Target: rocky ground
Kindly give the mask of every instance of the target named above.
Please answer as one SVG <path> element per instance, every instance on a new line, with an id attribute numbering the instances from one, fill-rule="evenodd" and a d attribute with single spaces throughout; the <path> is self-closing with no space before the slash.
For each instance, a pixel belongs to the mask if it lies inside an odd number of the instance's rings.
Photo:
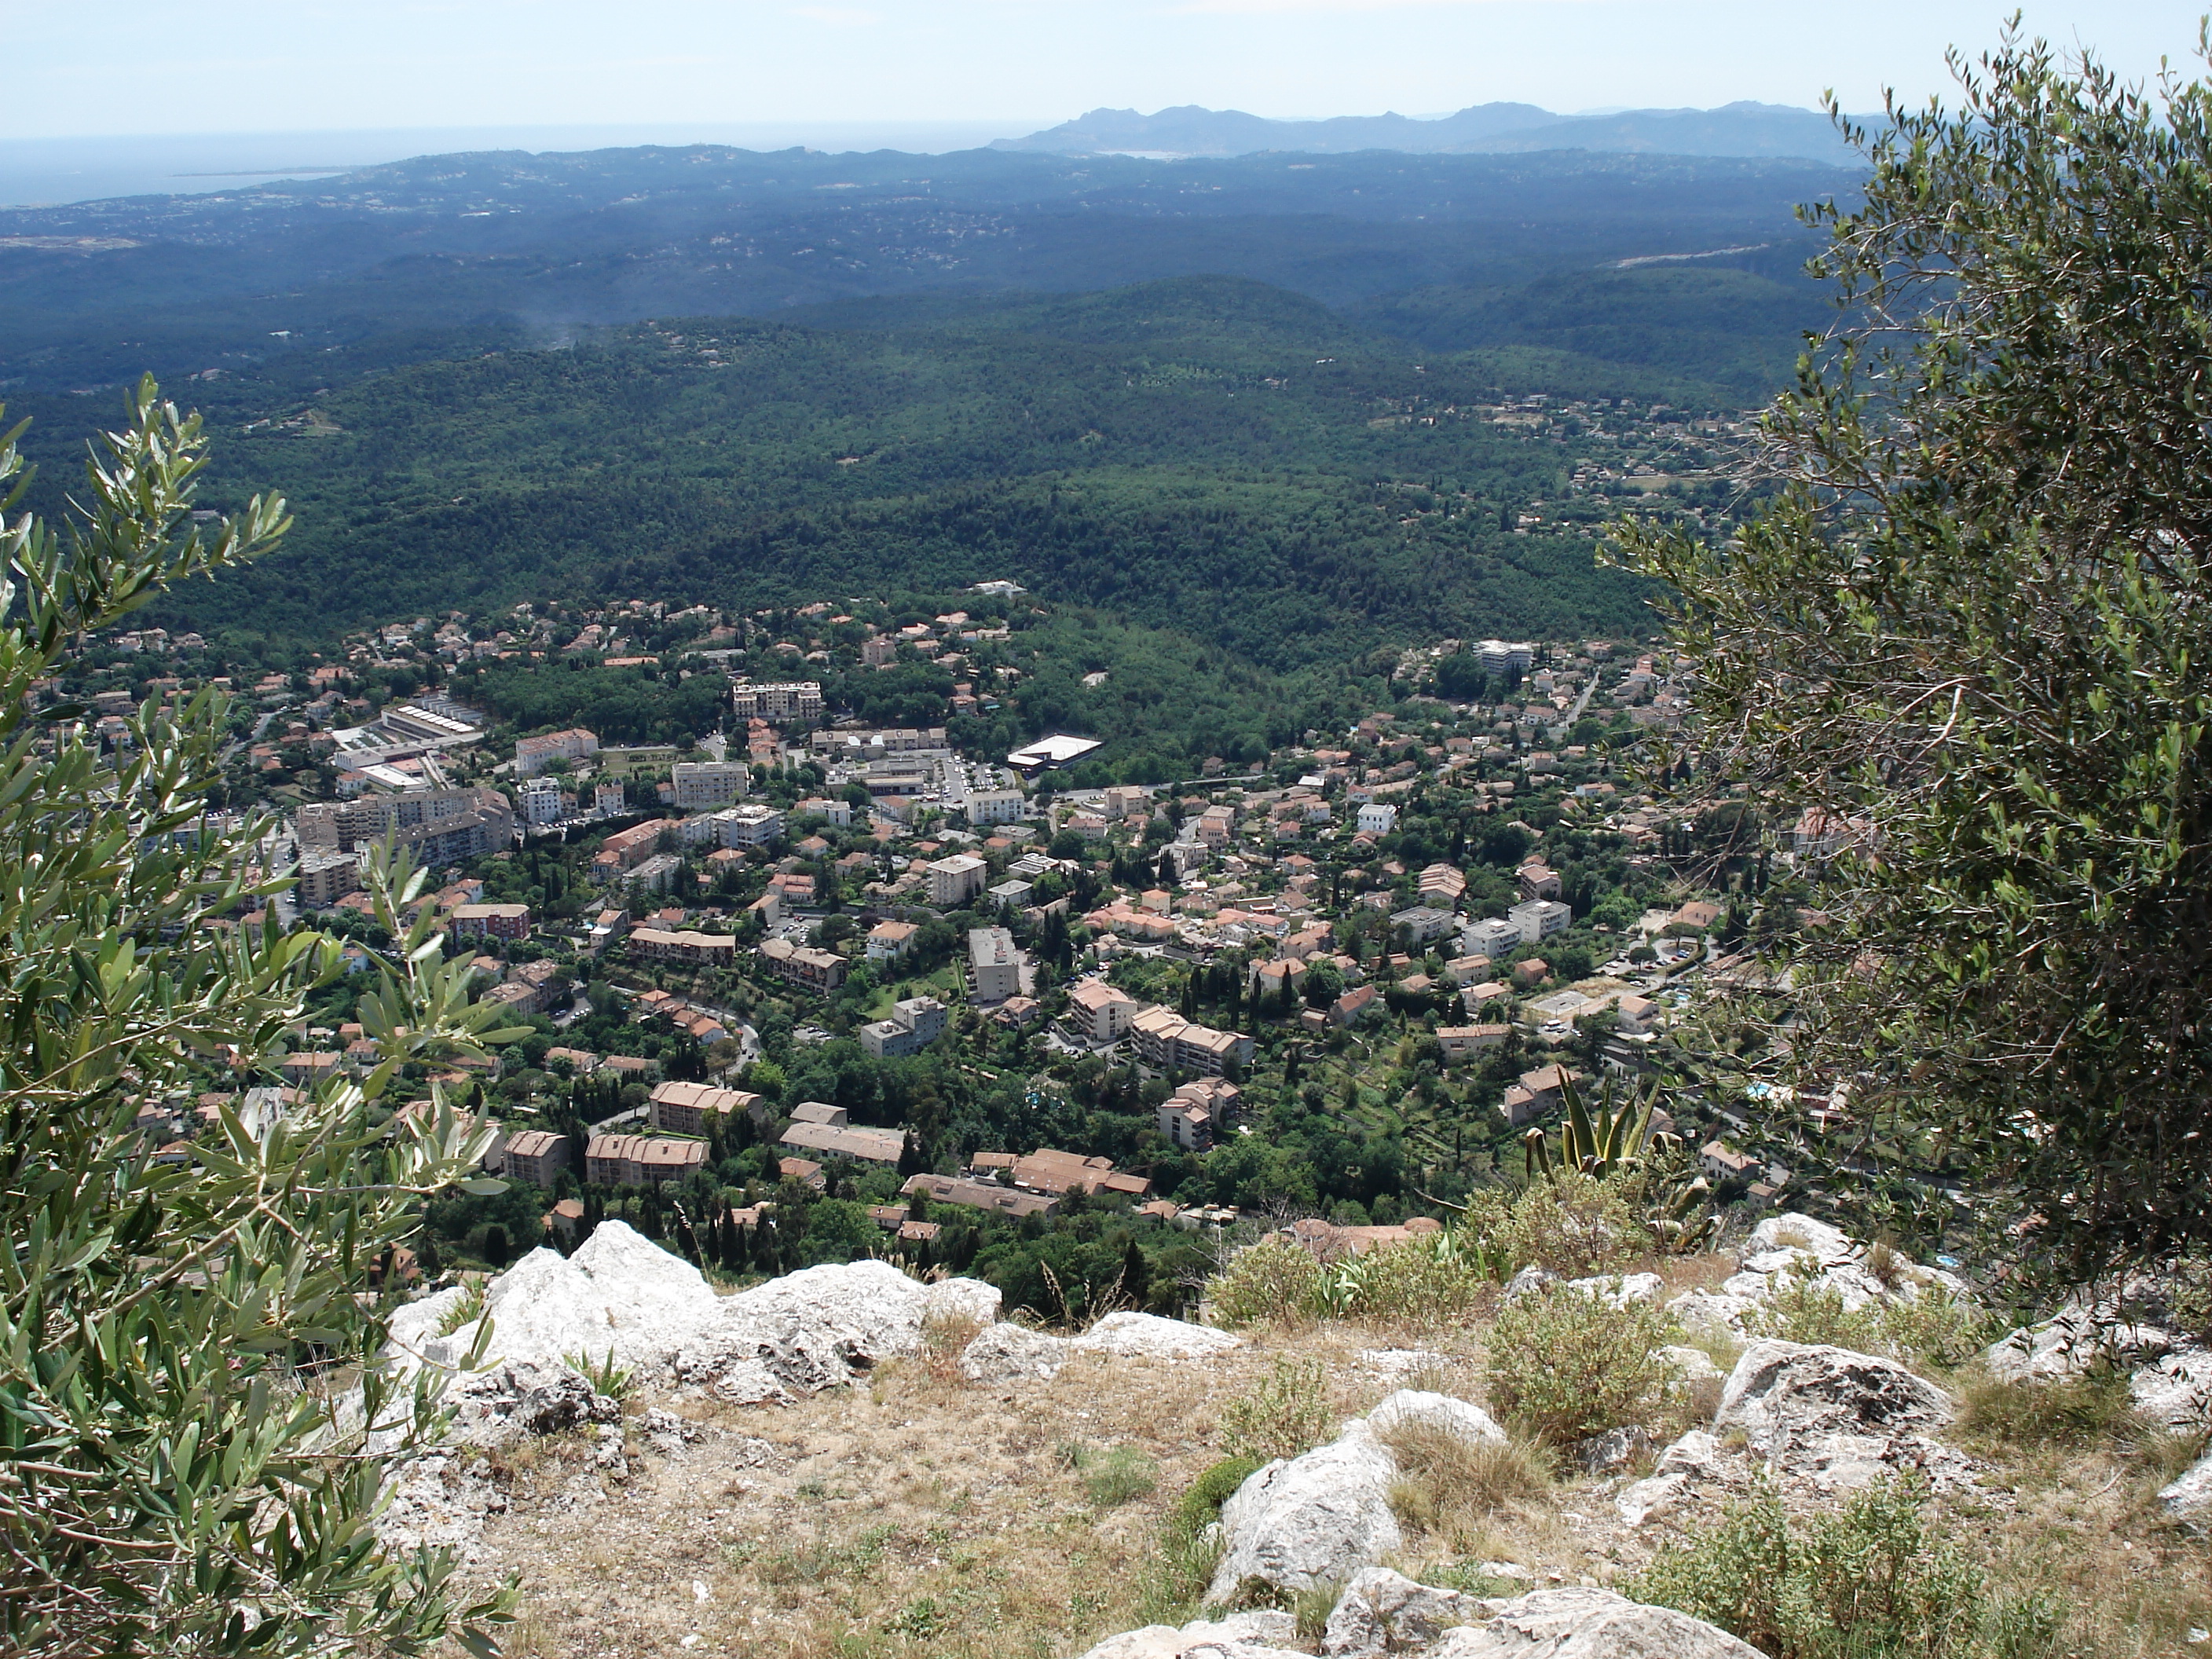
<path id="1" fill-rule="evenodd" d="M 387 1536 L 459 1547 L 473 1581 L 516 1576 L 524 1596 L 508 1650 L 545 1659 L 715 1653 L 854 1659 L 927 1655 L 1259 1659 L 1280 1652 L 1425 1652 L 1447 1659 L 1516 1653 L 1740 1655 L 1713 1632 L 1626 1626 L 1607 1590 L 1762 1485 L 1814 1513 L 1897 1468 L 1919 1469 L 1935 1484 L 1945 1527 L 2007 1576 L 2046 1584 L 2069 1605 L 2064 1652 L 2125 1656 L 2187 1652 L 2212 1613 L 2203 1545 L 2188 1527 L 2212 1501 L 2212 1469 L 2186 1475 L 2129 1445 L 2003 1447 L 1961 1431 L 1959 1393 L 1878 1356 L 1710 1333 L 1702 1351 L 1731 1361 L 1667 1420 L 1571 1466 L 1551 1490 L 1516 1493 L 1469 1523 L 1402 1516 L 1390 1443 L 1409 1418 L 1474 1443 L 1505 1439 L 1481 1407 L 1482 1323 L 1458 1330 L 1368 1330 L 1336 1322 L 1241 1336 L 1123 1315 L 1073 1341 L 996 1321 L 996 1293 L 969 1282 L 922 1287 L 879 1263 L 811 1270 L 728 1297 L 617 1224 L 567 1261 L 541 1252 L 494 1283 L 489 1369 L 459 1385 L 453 1443 L 397 1471 Z M 1333 1428 L 1319 1449 L 1257 1474 L 1224 1507 L 1213 1590 L 1232 1599 L 1273 1586 L 1287 1611 L 1226 1627 L 1202 1611 L 1161 1547 L 1169 1508 L 1221 1455 L 1220 1408 L 1267 1380 L 1285 1357 L 1317 1366 Z M 1671 1263 L 1635 1292 L 1685 1305 L 1757 1296 L 1760 1248 L 1735 1257 Z M 471 1333 L 446 1333 L 460 1298 L 448 1291 L 411 1308 L 397 1329 L 401 1364 L 450 1358 Z M 2191 1347 L 2173 1332 L 2137 1334 L 2146 1394 L 2191 1370 Z M 609 1355 L 638 1374 L 627 1399 L 601 1395 L 567 1358 Z M 2058 1346 L 2032 1332 L 2012 1346 L 2052 1376 L 2065 1374 Z M 1370 1603 L 1428 1610 L 1393 1637 Z M 1367 1568 L 1395 1570 L 1354 1596 Z"/>

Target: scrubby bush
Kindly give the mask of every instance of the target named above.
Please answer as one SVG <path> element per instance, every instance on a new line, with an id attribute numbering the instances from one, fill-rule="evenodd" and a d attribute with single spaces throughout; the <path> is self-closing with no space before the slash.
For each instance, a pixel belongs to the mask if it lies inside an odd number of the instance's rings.
<path id="1" fill-rule="evenodd" d="M 1998 1603 L 1985 1593 L 1984 1571 L 1930 1528 L 1926 1513 L 1928 1486 L 1921 1477 L 1901 1475 L 1859 1496 L 1840 1511 L 1795 1526 L 1771 1490 L 1731 1508 L 1717 1525 L 1699 1537 L 1666 1550 L 1627 1589 L 1640 1601 L 1677 1608 L 1724 1628 L 1775 1659 L 2023 1659 L 2048 1650 L 2056 1623 L 2054 1610 L 2041 1603 Z"/>
<path id="2" fill-rule="evenodd" d="M 1599 1297 L 1560 1286 L 1515 1299 L 1502 1310 L 1489 1334 L 1485 1383 L 1492 1406 L 1516 1428 L 1552 1445 L 1564 1445 L 1616 1428 L 1650 1422 L 1663 1410 L 1678 1373 L 1657 1350 L 1680 1339 L 1680 1329 L 1673 1317 L 1649 1304 L 1632 1302 L 1616 1310 Z"/>
<path id="3" fill-rule="evenodd" d="M 1272 1237 L 1234 1255 L 1220 1273 L 1207 1283 L 1206 1298 L 1218 1322 L 1229 1328 L 1283 1322 L 1309 1317 L 1322 1270 L 1313 1253 L 1287 1238 Z"/>
<path id="4" fill-rule="evenodd" d="M 1811 1345 L 1829 1345 L 1863 1353 L 1881 1346 L 1881 1319 L 1877 1307 L 1849 1308 L 1840 1290 L 1817 1282 L 1807 1273 L 1784 1274 L 1767 1301 L 1744 1315 L 1742 1325 L 1747 1335 Z"/>
<path id="5" fill-rule="evenodd" d="M 1569 1169 L 1528 1185 L 1494 1221 L 1493 1254 L 1507 1273 L 1533 1264 L 1571 1279 L 1622 1268 L 1648 1249 L 1650 1241 L 1636 1219 L 1635 1211 L 1623 1181 L 1596 1178 Z"/>
<path id="6" fill-rule="evenodd" d="M 1431 1424 L 1406 1419 L 1382 1435 L 1399 1468 L 1389 1497 L 1395 1514 L 1408 1530 L 1434 1534 L 1457 1555 L 1471 1552 L 1484 1522 L 1498 1512 L 1544 1496 L 1553 1484 L 1550 1459 L 1545 1447 L 1524 1439 L 1498 1441 L 1471 1439 Z"/>
<path id="7" fill-rule="evenodd" d="M 1218 1427 L 1225 1451 L 1261 1462 L 1297 1457 L 1327 1439 L 1332 1423 L 1324 1366 L 1320 1361 L 1280 1357 L 1274 1361 L 1269 1374 L 1248 1392 L 1223 1406 Z"/>
<path id="8" fill-rule="evenodd" d="M 1465 1231 L 1455 1228 L 1326 1265 L 1316 1278 L 1310 1304 L 1313 1311 L 1327 1316 L 1425 1328 L 1460 1323 L 1494 1288 L 1487 1266 Z"/>
<path id="9" fill-rule="evenodd" d="M 2002 1334 L 2002 1321 L 1940 1288 L 1923 1286 L 1914 1298 L 1893 1300 L 1883 1306 L 1881 1321 L 1883 1340 L 1896 1356 L 1909 1364 L 1947 1370 L 1966 1364 Z"/>

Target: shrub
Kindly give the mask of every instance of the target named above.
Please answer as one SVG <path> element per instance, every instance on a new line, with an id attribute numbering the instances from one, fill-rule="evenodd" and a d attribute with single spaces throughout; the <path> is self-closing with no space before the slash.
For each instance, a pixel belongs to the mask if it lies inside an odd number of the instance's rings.
<path id="1" fill-rule="evenodd" d="M 1552 1485 L 1550 1461 L 1544 1447 L 1524 1440 L 1473 1441 L 1432 1425 L 1407 1419 L 1383 1434 L 1400 1470 L 1389 1492 L 1392 1509 L 1407 1529 L 1439 1535 L 1455 1553 L 1468 1553 L 1483 1522 L 1498 1511 L 1546 1494 Z"/>
<path id="2" fill-rule="evenodd" d="M 1257 1459 L 1231 1455 L 1206 1469 L 1170 1508 L 1163 1524 L 1158 1571 L 1146 1583 L 1138 1602 L 1146 1622 L 1181 1622 L 1183 1613 L 1205 1589 L 1218 1563 L 1221 1546 L 1206 1531 L 1218 1519 L 1223 1504 L 1261 1464 Z"/>
<path id="3" fill-rule="evenodd" d="M 1909 1364 L 1953 1370 L 1973 1358 L 2001 1334 L 2003 1322 L 1968 1303 L 1962 1302 L 1941 1288 L 1923 1286 L 1914 1298 L 1886 1303 L 1880 1316 L 1883 1340 L 1894 1354 Z"/>
<path id="4" fill-rule="evenodd" d="M 1719 1523 L 1701 1536 L 1664 1551 L 1627 1589 L 1636 1599 L 1676 1608 L 1712 1622 L 1777 1659 L 2021 1659 L 2047 1645 L 2056 1622 L 2048 1606 L 2032 1602 L 1997 1603 L 1984 1593 L 1983 1569 L 1929 1527 L 1925 1479 L 1899 1476 L 1860 1495 L 1842 1510 L 1796 1528 L 1771 1490 L 1730 1508 Z"/>
<path id="5" fill-rule="evenodd" d="M 486 1311 L 486 1296 L 482 1280 L 471 1280 L 464 1288 L 461 1295 L 440 1320 L 439 1334 L 443 1336 L 452 1335 L 481 1320 Z"/>
<path id="6" fill-rule="evenodd" d="M 1287 1239 L 1274 1237 L 1237 1253 L 1207 1285 L 1206 1295 L 1216 1318 L 1227 1328 L 1283 1322 L 1307 1317 L 1322 1274 L 1322 1266 L 1310 1250 Z"/>
<path id="7" fill-rule="evenodd" d="M 1470 1236 L 1455 1229 L 1328 1264 L 1316 1276 L 1310 1300 L 1313 1311 L 1330 1316 L 1427 1328 L 1461 1322 L 1491 1290 L 1491 1276 Z"/>
<path id="8" fill-rule="evenodd" d="M 1636 1223 L 1633 1211 L 1620 1182 L 1563 1170 L 1549 1179 L 1534 1182 L 1514 1200 L 1503 1219 L 1497 1243 L 1508 1273 L 1532 1264 L 1572 1279 L 1621 1268 L 1644 1251 L 1650 1243 Z"/>
<path id="9" fill-rule="evenodd" d="M 1333 1422 L 1327 1395 L 1325 1369 L 1320 1361 L 1282 1358 L 1274 1360 L 1270 1374 L 1244 1395 L 1229 1401 L 1220 1411 L 1220 1432 L 1225 1451 L 1261 1462 L 1296 1457 L 1325 1440 Z"/>
<path id="10" fill-rule="evenodd" d="M 1863 1353 L 1881 1345 L 1881 1316 L 1876 1307 L 1849 1308 L 1840 1290 L 1817 1283 L 1806 1273 L 1785 1274 L 1768 1301 L 1745 1315 L 1742 1326 L 1748 1335 L 1812 1345 L 1831 1345 Z"/>
<path id="11" fill-rule="evenodd" d="M 1195 1539 L 1218 1517 L 1221 1507 L 1262 1464 L 1262 1461 L 1246 1455 L 1234 1455 L 1223 1458 L 1203 1471 L 1170 1510 L 1164 1528 L 1170 1540 L 1188 1542 Z"/>
<path id="12" fill-rule="evenodd" d="M 1677 1373 L 1657 1350 L 1681 1337 L 1674 1320 L 1654 1306 L 1633 1302 L 1616 1310 L 1597 1297 L 1559 1287 L 1522 1297 L 1504 1308 L 1489 1334 L 1486 1385 L 1492 1406 L 1522 1431 L 1553 1445 L 1564 1445 L 1612 1429 L 1648 1421 L 1663 1408 Z"/>

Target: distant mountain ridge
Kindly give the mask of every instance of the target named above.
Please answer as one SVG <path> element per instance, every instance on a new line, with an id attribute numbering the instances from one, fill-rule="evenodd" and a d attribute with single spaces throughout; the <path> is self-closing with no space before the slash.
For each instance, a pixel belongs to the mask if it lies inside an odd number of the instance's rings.
<path id="1" fill-rule="evenodd" d="M 1395 114 L 1291 122 L 1188 105 L 1146 114 L 1132 110 L 1099 109 L 1044 131 L 994 143 L 994 149 L 1060 154 L 1124 153 L 1218 158 L 1270 151 L 1340 154 L 1379 149 L 1424 154 L 1520 153 L 1559 149 L 1709 156 L 1801 158 L 1845 165 L 1855 158 L 1825 113 L 1784 106 L 1741 101 L 1711 110 L 1647 108 L 1589 117 L 1561 116 L 1526 103 L 1492 102 L 1431 119 Z"/>

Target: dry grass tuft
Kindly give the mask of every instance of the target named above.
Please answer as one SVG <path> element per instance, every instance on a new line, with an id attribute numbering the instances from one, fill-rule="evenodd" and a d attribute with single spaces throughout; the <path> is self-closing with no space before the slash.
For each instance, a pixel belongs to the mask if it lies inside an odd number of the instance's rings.
<path id="1" fill-rule="evenodd" d="M 1470 1440 L 1431 1425 L 1408 1421 L 1395 1425 L 1382 1437 L 1396 1460 L 1400 1473 L 1391 1489 L 1390 1502 L 1401 1524 L 1459 1555 L 1470 1554 L 1497 1517 L 1524 1510 L 1549 1498 L 1553 1482 L 1550 1455 L 1540 1444 L 1520 1438 L 1503 1442 Z"/>

